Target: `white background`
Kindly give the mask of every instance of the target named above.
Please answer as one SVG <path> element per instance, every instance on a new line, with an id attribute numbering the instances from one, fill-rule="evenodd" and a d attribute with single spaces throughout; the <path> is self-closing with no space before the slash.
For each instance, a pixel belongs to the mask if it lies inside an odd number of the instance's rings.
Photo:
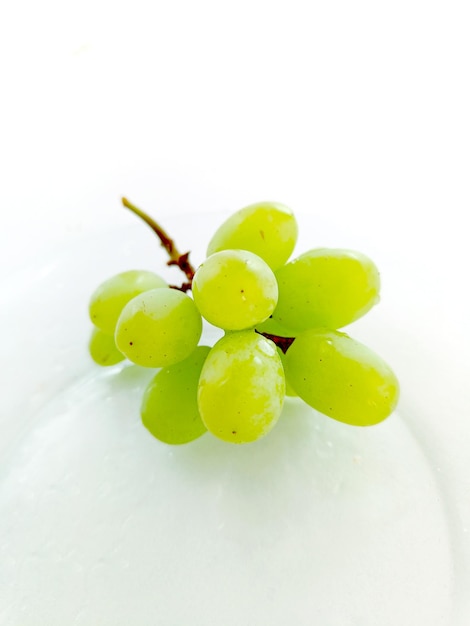
<path id="1" fill-rule="evenodd" d="M 55 246 L 111 226 L 135 225 L 135 219 L 119 206 L 119 197 L 124 194 L 154 215 L 182 214 L 193 220 L 198 212 L 228 212 L 264 198 L 284 202 L 300 214 L 337 224 L 340 231 L 377 254 L 384 277 L 383 309 L 402 334 L 383 338 L 385 353 L 401 342 L 396 361 L 409 376 L 403 382 L 405 393 L 414 387 L 416 412 L 429 410 L 452 423 L 445 455 L 451 458 L 461 504 L 461 529 L 465 530 L 468 462 L 461 441 L 468 437 L 469 335 L 468 225 L 466 219 L 470 204 L 470 23 L 467 3 L 450 1 L 340 2 L 215 1 L 123 2 L 100 0 L 19 2 L 2 5 L 0 19 L 0 278 L 10 278 Z M 312 245 L 322 245 L 311 228 Z"/>
<path id="2" fill-rule="evenodd" d="M 264 197 L 282 200 L 298 211 L 334 216 L 348 228 L 369 230 L 378 241 L 392 241 L 398 250 L 411 250 L 417 259 L 429 251 L 432 263 L 450 239 L 456 267 L 462 260 L 467 236 L 462 221 L 469 202 L 469 21 L 465 2 L 265 2 L 261 0 L 232 2 L 111 2 L 99 0 L 20 2 L 3 4 L 0 23 L 1 84 L 0 171 L 2 186 L 2 248 L 11 238 L 10 229 L 23 228 L 12 264 L 26 254 L 22 242 L 46 245 L 50 237 L 63 237 L 75 229 L 89 230 L 91 224 L 129 223 L 117 206 L 117 197 L 125 193 L 152 211 L 178 212 L 230 210 Z"/>

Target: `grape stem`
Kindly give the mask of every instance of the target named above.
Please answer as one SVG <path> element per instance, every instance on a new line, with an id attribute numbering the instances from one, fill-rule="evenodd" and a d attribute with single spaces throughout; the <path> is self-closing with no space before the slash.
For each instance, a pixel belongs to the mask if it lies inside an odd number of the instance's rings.
<path id="1" fill-rule="evenodd" d="M 285 354 L 295 339 L 295 337 L 285 337 L 279 336 L 264 332 L 261 332 L 255 329 L 255 332 L 261 335 L 270 340 Z"/>
<path id="2" fill-rule="evenodd" d="M 169 285 L 173 288 L 185 292 L 191 289 L 193 277 L 196 271 L 189 260 L 189 252 L 181 254 L 178 250 L 173 240 L 158 223 L 143 211 L 130 202 L 127 198 L 122 197 L 121 201 L 124 206 L 144 221 L 154 232 L 160 240 L 162 246 L 167 252 L 170 259 L 167 263 L 169 266 L 174 265 L 178 267 L 185 275 L 188 280 L 180 286 Z"/>

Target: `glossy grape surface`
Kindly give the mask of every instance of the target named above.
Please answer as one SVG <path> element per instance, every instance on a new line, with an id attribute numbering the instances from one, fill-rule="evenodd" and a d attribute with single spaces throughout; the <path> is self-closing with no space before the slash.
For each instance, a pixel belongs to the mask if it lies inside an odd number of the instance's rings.
<path id="1" fill-rule="evenodd" d="M 193 280 L 192 291 L 195 303 L 205 319 L 214 325 L 227 330 L 240 330 L 252 327 L 268 318 L 277 304 L 278 290 L 276 279 L 271 269 L 261 258 L 250 252 L 242 250 L 225 250 L 214 254 L 206 259 L 197 270 Z"/>
<path id="2" fill-rule="evenodd" d="M 393 371 L 377 354 L 361 343 L 340 332 L 314 329 L 305 331 L 298 336 L 288 350 L 284 362 L 287 379 L 300 397 L 311 406 L 322 413 L 339 421 L 358 426 L 366 426 L 379 423 L 391 414 L 397 404 L 399 395 L 399 384 Z"/>
<path id="3" fill-rule="evenodd" d="M 274 270 L 282 266 L 291 255 L 296 243 L 298 231 L 297 223 L 291 210 L 283 204 L 270 202 L 261 202 L 246 207 L 233 214 L 221 225 L 213 236 L 208 246 L 207 255 L 227 249 L 241 249 L 250 251 L 261 257 Z"/>
<path id="4" fill-rule="evenodd" d="M 266 333 L 274 335 L 281 337 L 294 337 L 300 332 L 299 330 L 287 327 L 271 317 L 261 323 L 256 325 L 256 330 L 262 333 Z"/>
<path id="5" fill-rule="evenodd" d="M 90 298 L 89 309 L 90 319 L 96 327 L 109 334 L 114 334 L 115 329 L 118 318 L 122 310 L 127 303 L 136 296 L 151 289 L 168 287 L 167 283 L 159 276 L 149 271 L 143 270 L 131 270 L 116 275 L 105 281 L 99 285 Z"/>
<path id="6" fill-rule="evenodd" d="M 285 392 L 285 379 L 281 361 L 274 343 L 250 330 L 227 334 L 215 344 L 205 362 L 201 374 L 198 393 L 198 404 L 201 416 L 208 430 L 217 437 L 226 441 L 236 443 L 245 443 L 254 441 L 267 434 L 277 421 L 282 409 Z"/>
<path id="7" fill-rule="evenodd" d="M 117 324 L 115 338 L 118 349 L 122 352 L 133 362 L 139 365 L 149 367 L 164 367 L 178 362 L 189 356 L 196 347 L 202 332 L 202 319 L 192 299 L 180 291 L 173 289 L 162 289 L 158 288 L 138 295 L 127 304 L 122 311 Z"/>
<path id="8" fill-rule="evenodd" d="M 152 435 L 161 441 L 170 444 L 182 444 L 195 440 L 206 432 L 206 428 L 200 416 L 197 404 L 197 391 L 201 369 L 211 348 L 199 345 L 189 357 L 178 363 L 160 370 L 149 384 L 144 394 L 141 407 L 141 417 L 144 425 Z"/>
<path id="9" fill-rule="evenodd" d="M 309 328 L 324 327 L 336 329 L 344 327 L 364 315 L 379 300 L 380 278 L 377 268 L 368 257 L 358 252 L 348 250 L 320 248 L 309 251 L 290 262 L 276 272 L 279 289 L 278 303 L 273 314 L 273 319 L 288 327 L 304 330 Z"/>

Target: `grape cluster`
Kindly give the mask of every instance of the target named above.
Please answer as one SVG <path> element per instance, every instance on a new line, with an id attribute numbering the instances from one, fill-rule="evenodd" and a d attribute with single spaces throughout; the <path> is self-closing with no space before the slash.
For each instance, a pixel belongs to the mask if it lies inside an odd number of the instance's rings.
<path id="1" fill-rule="evenodd" d="M 180 287 L 170 287 L 160 276 L 148 271 L 137 270 L 121 273 L 102 283 L 91 296 L 89 311 L 94 327 L 89 345 L 90 354 L 98 365 L 113 365 L 127 358 L 137 365 L 159 369 L 144 392 L 141 408 L 142 423 L 157 439 L 170 444 L 188 443 L 209 431 L 218 438 L 233 443 L 249 443 L 267 434 L 279 419 L 286 395 L 297 396 L 317 410 L 337 420 L 353 425 L 364 426 L 379 423 L 392 413 L 398 400 L 399 388 L 397 379 L 390 367 L 370 349 L 339 330 L 363 316 L 379 300 L 380 280 L 376 266 L 367 256 L 351 250 L 318 248 L 308 251 L 289 262 L 297 237 L 297 225 L 294 215 L 286 206 L 275 203 L 259 203 L 241 209 L 222 224 L 209 242 L 206 259 L 194 272 L 186 254 L 175 256 L 172 241 L 151 219 L 147 218 L 172 256 L 170 263 L 179 265 L 189 280 Z M 212 347 L 198 344 L 202 333 L 203 319 L 226 332 Z"/>

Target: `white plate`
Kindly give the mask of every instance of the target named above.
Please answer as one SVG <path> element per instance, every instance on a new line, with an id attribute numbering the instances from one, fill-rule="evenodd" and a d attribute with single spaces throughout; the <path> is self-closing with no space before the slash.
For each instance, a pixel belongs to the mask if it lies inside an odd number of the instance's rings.
<path id="1" fill-rule="evenodd" d="M 462 421 L 464 407 L 454 401 L 444 415 L 436 400 L 436 379 L 450 381 L 433 365 L 442 354 L 424 349 L 427 332 L 416 333 L 417 323 L 412 313 L 399 317 L 392 298 L 405 298 L 407 283 L 398 263 L 379 252 L 388 300 L 349 330 L 385 356 L 398 371 L 404 393 L 397 412 L 380 426 L 361 430 L 334 422 L 294 400 L 287 401 L 281 422 L 265 440 L 241 448 L 223 443 L 208 435 L 187 446 L 172 448 L 155 441 L 140 424 L 139 406 L 142 389 L 154 372 L 126 364 L 103 370 L 91 363 L 86 348 L 90 326 L 86 313 L 89 294 L 101 280 L 121 270 L 139 267 L 160 270 L 166 259 L 150 232 L 141 226 L 92 234 L 53 252 L 3 282 L 1 322 L 4 355 L 0 451 L 0 624 L 9 626 L 118 625 L 207 626 L 312 626 L 428 626 L 466 624 L 470 618 L 466 596 L 468 589 L 468 462 L 464 445 L 470 426 Z M 200 260 L 215 218 L 203 215 L 164 221 L 184 250 L 195 242 L 194 261 Z M 325 225 L 303 219 L 300 250 L 308 245 L 349 245 L 348 237 Z M 449 352 L 445 371 L 458 367 Z M 168 270 L 176 280 L 177 269 Z"/>

